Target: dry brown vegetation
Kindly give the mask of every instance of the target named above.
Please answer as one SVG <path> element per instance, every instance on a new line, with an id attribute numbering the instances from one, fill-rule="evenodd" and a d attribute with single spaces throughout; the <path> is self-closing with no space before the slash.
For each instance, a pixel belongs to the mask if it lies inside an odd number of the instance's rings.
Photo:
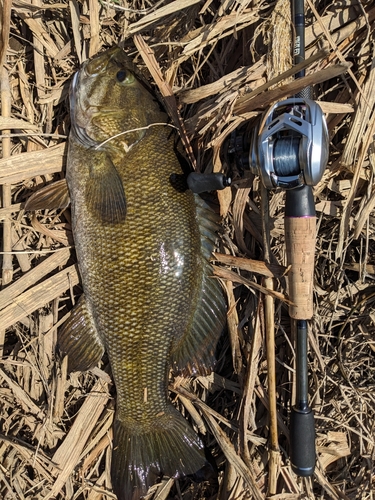
<path id="1" fill-rule="evenodd" d="M 374 327 L 375 323 L 375 156 L 373 139 L 375 130 L 374 5 L 371 0 L 307 0 L 307 80 L 291 80 L 289 1 L 247 0 L 97 1 L 2 0 L 0 29 L 2 157 L 0 161 L 2 266 L 2 289 L 0 293 L 0 422 L 0 499 L 81 499 L 94 500 L 115 498 L 110 489 L 111 426 L 114 407 L 114 393 L 107 361 L 90 372 L 67 375 L 67 366 L 55 354 L 58 331 L 81 292 L 71 233 L 69 211 L 24 212 L 24 201 L 39 187 L 64 176 L 66 143 L 69 129 L 68 94 L 70 79 L 81 61 L 119 42 L 147 72 L 150 47 L 161 70 L 160 92 L 175 96 L 200 170 L 230 170 L 235 184 L 218 195 L 224 219 L 222 237 L 215 260 L 215 272 L 222 280 L 228 299 L 228 330 L 220 341 L 217 367 L 213 375 L 194 379 L 171 379 L 172 398 L 197 428 L 218 465 L 218 476 L 200 484 L 165 479 L 149 493 L 157 498 L 218 499 L 266 498 L 293 499 L 305 498 L 370 499 L 374 495 L 375 357 Z M 331 141 L 329 166 L 315 190 L 318 226 L 314 291 L 315 312 L 309 331 L 310 394 L 315 411 L 318 459 L 316 472 L 312 480 L 295 477 L 288 461 L 288 415 L 293 396 L 293 340 L 287 312 L 283 218 L 284 192 L 269 192 L 269 230 L 262 225 L 260 183 L 251 173 L 234 170 L 225 153 L 230 132 L 248 120 L 250 125 L 271 102 L 291 95 L 308 84 L 314 84 L 315 94 L 326 113 Z M 274 277 L 276 377 L 276 395 L 279 449 L 270 450 L 269 390 L 265 341 L 264 292 L 270 293 L 270 278 Z M 264 266 L 264 237 L 270 245 L 272 266 Z"/>

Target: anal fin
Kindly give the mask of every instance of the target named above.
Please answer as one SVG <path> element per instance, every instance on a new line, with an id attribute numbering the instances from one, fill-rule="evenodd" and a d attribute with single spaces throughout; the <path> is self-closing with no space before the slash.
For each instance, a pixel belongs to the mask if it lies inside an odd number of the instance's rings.
<path id="1" fill-rule="evenodd" d="M 91 314 L 87 305 L 85 296 L 83 294 L 74 308 L 69 318 L 63 325 L 58 335 L 58 347 L 61 353 L 68 355 L 68 369 L 70 372 L 77 371 L 85 371 L 97 365 L 104 354 L 104 346 L 99 336 Z"/>

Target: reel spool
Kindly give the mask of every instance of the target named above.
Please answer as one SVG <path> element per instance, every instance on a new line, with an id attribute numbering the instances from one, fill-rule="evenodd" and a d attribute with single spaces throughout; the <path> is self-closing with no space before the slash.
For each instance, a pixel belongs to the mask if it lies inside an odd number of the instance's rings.
<path id="1" fill-rule="evenodd" d="M 280 102 L 274 105 L 263 119 L 261 127 L 256 127 L 252 136 L 249 154 L 250 169 L 255 175 L 259 174 L 266 189 L 280 188 L 285 189 L 293 189 L 303 185 L 314 186 L 320 181 L 328 160 L 329 144 L 328 130 L 324 115 L 320 107 L 316 102 L 309 99 L 291 98 Z"/>

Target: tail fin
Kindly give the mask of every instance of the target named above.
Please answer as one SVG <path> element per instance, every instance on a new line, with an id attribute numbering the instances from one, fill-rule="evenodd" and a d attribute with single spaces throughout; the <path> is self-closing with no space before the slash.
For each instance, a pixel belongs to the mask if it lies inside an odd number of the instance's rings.
<path id="1" fill-rule="evenodd" d="M 192 474 L 202 468 L 206 462 L 202 443 L 188 423 L 174 407 L 170 406 L 165 414 L 158 418 L 144 430 L 129 428 L 117 417 L 114 423 L 114 437 L 111 473 L 113 489 L 119 500 L 139 500 L 160 475 L 164 474 L 173 477 Z"/>

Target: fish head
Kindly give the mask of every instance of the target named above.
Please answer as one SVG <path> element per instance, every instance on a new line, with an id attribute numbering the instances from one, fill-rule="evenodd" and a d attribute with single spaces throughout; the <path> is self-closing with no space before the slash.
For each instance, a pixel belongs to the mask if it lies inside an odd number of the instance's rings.
<path id="1" fill-rule="evenodd" d="M 74 77 L 72 83 L 70 96 L 72 133 L 75 138 L 85 146 L 99 148 L 105 140 L 106 147 L 118 149 L 127 152 L 144 137 L 147 125 L 158 120 L 156 116 L 160 116 L 160 105 L 150 88 L 128 56 L 118 47 L 114 47 L 84 63 Z"/>

